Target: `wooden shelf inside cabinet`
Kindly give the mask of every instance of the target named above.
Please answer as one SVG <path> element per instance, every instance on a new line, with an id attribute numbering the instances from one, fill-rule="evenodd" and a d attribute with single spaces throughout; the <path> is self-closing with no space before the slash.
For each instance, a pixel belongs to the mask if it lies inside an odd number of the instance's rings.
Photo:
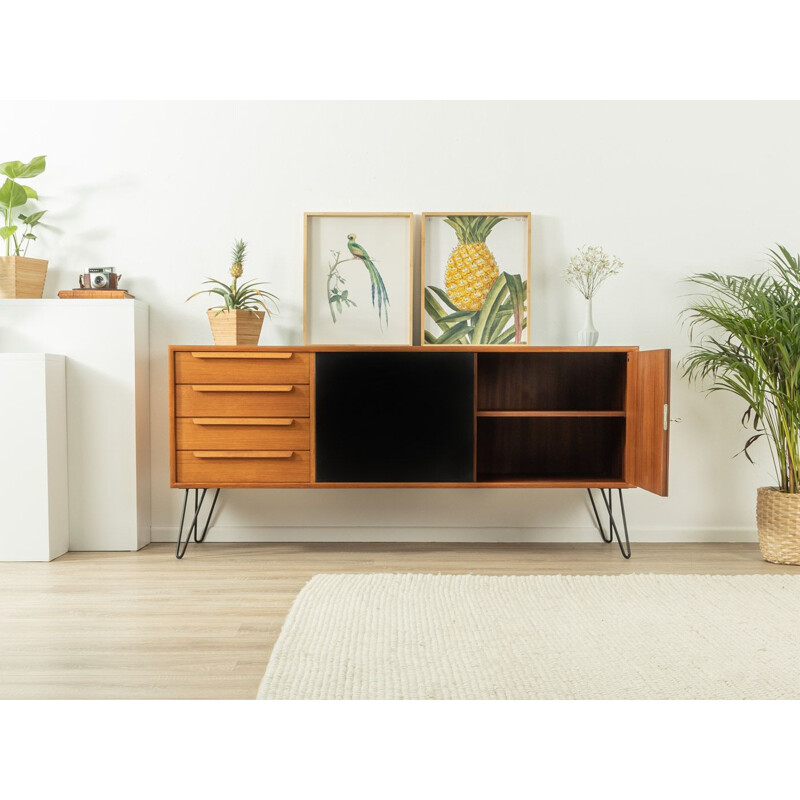
<path id="1" fill-rule="evenodd" d="M 504 352 L 478 353 L 476 359 L 477 409 L 515 412 L 519 410 L 587 412 L 609 410 L 624 411 L 627 386 L 628 352 L 587 352 L 533 351 L 508 353 Z"/>
<path id="2" fill-rule="evenodd" d="M 595 476 L 591 477 L 578 477 L 571 475 L 562 477 L 550 476 L 543 478 L 527 474 L 477 474 L 477 483 L 495 486 L 499 488 L 504 486 L 513 487 L 525 486 L 533 488 L 595 488 L 601 486 L 605 488 L 630 488 L 631 484 L 615 477 L 604 478 Z"/>
<path id="3" fill-rule="evenodd" d="M 477 421 L 476 474 L 479 482 L 517 482 L 578 480 L 583 481 L 622 481 L 625 477 L 625 418 L 621 413 L 612 416 L 586 413 L 578 415 L 556 416 L 546 415 L 479 416 Z"/>
<path id="4" fill-rule="evenodd" d="M 549 418 L 580 417 L 625 417 L 625 411 L 542 411 L 518 410 L 506 411 L 480 410 L 476 413 L 478 417 L 508 417 L 515 418 L 528 417 Z"/>

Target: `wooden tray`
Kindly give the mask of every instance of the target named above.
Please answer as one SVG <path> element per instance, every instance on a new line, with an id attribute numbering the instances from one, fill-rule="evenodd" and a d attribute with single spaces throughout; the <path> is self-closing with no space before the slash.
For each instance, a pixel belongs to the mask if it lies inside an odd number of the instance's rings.
<path id="1" fill-rule="evenodd" d="M 63 290 L 58 292 L 58 297 L 62 299 L 133 299 L 136 297 L 124 290 L 95 290 L 75 289 L 73 290 Z"/>

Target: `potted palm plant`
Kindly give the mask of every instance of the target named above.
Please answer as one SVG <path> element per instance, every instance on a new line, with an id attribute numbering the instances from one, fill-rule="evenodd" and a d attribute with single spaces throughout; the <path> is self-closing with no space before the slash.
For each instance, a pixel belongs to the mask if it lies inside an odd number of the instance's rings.
<path id="1" fill-rule="evenodd" d="M 42 210 L 21 214 L 22 209 L 32 200 L 38 200 L 38 194 L 33 188 L 18 181 L 38 176 L 45 170 L 46 162 L 45 156 L 37 156 L 27 163 L 12 161 L 0 163 L 0 174 L 6 176 L 0 190 L 0 212 L 2 216 L 0 235 L 5 244 L 5 254 L 0 257 L 0 298 L 42 298 L 48 265 L 46 260 L 27 257 L 28 248 L 37 238 L 34 231 L 46 212 Z"/>
<path id="2" fill-rule="evenodd" d="M 267 285 L 263 282 L 248 281 L 238 285 L 238 280 L 242 277 L 247 245 L 242 239 L 235 241 L 232 252 L 232 265 L 229 270 L 233 279 L 231 285 L 212 278 L 206 279 L 205 284 L 212 284 L 211 288 L 198 291 L 190 296 L 187 301 L 201 294 L 212 294 L 222 298 L 222 304 L 209 308 L 207 313 L 215 345 L 252 346 L 258 345 L 264 318 L 278 311 L 277 303 L 278 297 L 258 287 Z"/>
<path id="3" fill-rule="evenodd" d="M 757 515 L 759 543 L 764 559 L 775 563 L 800 564 L 800 256 L 794 256 L 783 246 L 769 252 L 771 269 L 761 274 L 747 277 L 706 273 L 693 276 L 688 280 L 706 292 L 684 311 L 690 322 L 690 337 L 694 345 L 683 361 L 685 375 L 693 380 L 710 382 L 707 390 L 732 392 L 747 404 L 741 423 L 752 431 L 742 451 L 751 460 L 749 448 L 762 437 L 768 442 L 778 486 L 758 488 Z"/>

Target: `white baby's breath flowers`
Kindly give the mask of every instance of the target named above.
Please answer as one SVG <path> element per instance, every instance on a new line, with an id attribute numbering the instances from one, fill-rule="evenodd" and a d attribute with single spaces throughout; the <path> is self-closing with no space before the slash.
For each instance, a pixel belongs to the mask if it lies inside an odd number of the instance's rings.
<path id="1" fill-rule="evenodd" d="M 618 273 L 623 268 L 623 262 L 616 256 L 609 256 L 601 247 L 593 246 L 583 246 L 578 249 L 578 254 L 572 257 L 564 274 L 565 280 L 574 287 L 587 299 L 591 299 L 605 280 L 609 277 Z"/>

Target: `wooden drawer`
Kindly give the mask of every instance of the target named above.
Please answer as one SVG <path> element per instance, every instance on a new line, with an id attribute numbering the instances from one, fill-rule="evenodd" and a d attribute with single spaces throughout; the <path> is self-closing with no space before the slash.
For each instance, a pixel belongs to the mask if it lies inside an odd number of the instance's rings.
<path id="1" fill-rule="evenodd" d="M 244 352 L 224 351 L 196 351 L 175 353 L 175 382 L 179 384 L 192 383 L 254 384 L 287 383 L 309 383 L 311 354 L 291 352 Z"/>
<path id="2" fill-rule="evenodd" d="M 310 422 L 308 418 L 213 418 L 189 417 L 176 419 L 176 446 L 178 450 L 200 449 L 205 450 L 310 450 Z"/>
<path id="3" fill-rule="evenodd" d="M 177 451 L 177 481 L 181 483 L 219 485 L 229 483 L 246 484 L 297 483 L 310 483 L 310 455 L 308 451 Z"/>
<path id="4" fill-rule="evenodd" d="M 175 387 L 176 417 L 308 417 L 310 410 L 310 393 L 308 384 L 263 384 L 241 385 L 206 384 L 184 384 Z"/>

